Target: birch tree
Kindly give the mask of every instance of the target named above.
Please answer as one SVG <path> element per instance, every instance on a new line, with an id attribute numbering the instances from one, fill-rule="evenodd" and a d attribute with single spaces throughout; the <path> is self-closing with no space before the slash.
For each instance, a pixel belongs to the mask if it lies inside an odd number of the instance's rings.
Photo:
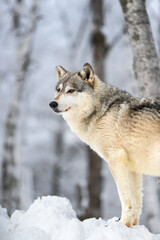
<path id="1" fill-rule="evenodd" d="M 129 39 L 133 50 L 134 60 L 133 58 L 134 66 L 135 78 L 137 79 L 141 96 L 149 97 L 154 99 L 160 96 L 160 74 L 157 54 L 156 51 L 151 30 L 149 19 L 147 14 L 144 0 L 132 0 L 134 1 L 126 0 L 120 0 L 123 11 L 128 32 Z"/>
<path id="2" fill-rule="evenodd" d="M 139 90 L 139 95 L 142 97 L 148 97 L 153 99 L 157 99 L 160 95 L 160 72 L 157 54 L 154 42 L 150 24 L 146 9 L 145 0 L 120 0 L 120 1 L 124 15 L 125 21 L 128 31 L 128 35 L 132 49 L 133 53 L 133 66 L 135 74 L 135 78 L 138 82 Z M 144 197 L 146 207 L 145 209 L 148 220 L 149 226 L 151 231 L 155 232 L 159 232 L 160 220 L 160 207 L 158 201 L 157 188 L 155 182 L 153 178 L 146 177 L 144 178 L 145 192 L 144 190 L 145 199 Z"/>
<path id="3" fill-rule="evenodd" d="M 37 19 L 37 0 L 33 0 L 28 19 L 28 23 L 25 32 L 22 33 L 21 28 L 21 22 L 22 12 L 24 1 L 22 0 L 16 0 L 13 11 L 13 29 L 15 38 L 16 50 L 15 55 L 16 53 L 16 73 L 15 71 L 16 76 L 13 95 L 9 109 L 5 125 L 4 148 L 3 152 L 2 167 L 2 202 L 3 206 L 7 208 L 10 214 L 13 210 L 13 209 L 18 208 L 20 199 L 18 194 L 19 188 L 19 184 L 17 163 L 15 158 L 16 138 L 16 133 L 18 125 L 18 121 L 20 114 L 20 109 L 23 92 L 23 88 L 25 84 L 26 79 L 26 75 L 29 67 L 33 43 L 34 31 L 36 25 Z"/>

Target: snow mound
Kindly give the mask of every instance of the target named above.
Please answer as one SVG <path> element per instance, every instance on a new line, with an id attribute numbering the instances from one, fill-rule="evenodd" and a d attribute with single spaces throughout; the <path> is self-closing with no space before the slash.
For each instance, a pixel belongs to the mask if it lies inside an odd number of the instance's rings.
<path id="1" fill-rule="evenodd" d="M 93 218 L 85 220 L 81 222 L 76 216 L 76 214 L 71 205 L 69 201 L 65 198 L 54 196 L 48 196 L 46 197 L 38 198 L 29 208 L 26 212 L 17 210 L 16 210 L 9 219 L 6 210 L 0 207 L 0 240 L 105 240 L 149 240 L 160 240 L 160 234 L 156 235 L 151 233 L 143 226 L 138 226 L 131 228 L 126 227 L 125 225 L 120 222 L 115 222 L 116 218 L 111 219 L 107 221 L 107 222 L 100 218 L 98 219 Z"/>

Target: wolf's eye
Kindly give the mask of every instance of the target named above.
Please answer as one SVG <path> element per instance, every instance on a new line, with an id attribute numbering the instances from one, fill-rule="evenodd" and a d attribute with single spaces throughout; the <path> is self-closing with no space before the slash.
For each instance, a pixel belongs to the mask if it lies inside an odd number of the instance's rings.
<path id="1" fill-rule="evenodd" d="M 56 89 L 58 91 L 56 92 L 60 92 L 60 88 Z"/>
<path id="2" fill-rule="evenodd" d="M 70 89 L 67 93 L 72 93 L 76 91 L 74 89 Z"/>

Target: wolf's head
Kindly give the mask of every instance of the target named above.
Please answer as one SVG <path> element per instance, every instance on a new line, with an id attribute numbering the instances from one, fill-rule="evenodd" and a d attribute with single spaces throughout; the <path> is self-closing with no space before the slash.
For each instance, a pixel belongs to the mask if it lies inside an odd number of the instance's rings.
<path id="1" fill-rule="evenodd" d="M 79 109 L 89 113 L 90 112 L 89 110 L 93 96 L 94 89 L 95 83 L 95 79 L 94 72 L 90 64 L 86 63 L 80 72 L 76 72 L 74 73 L 67 71 L 61 66 L 56 67 L 56 73 L 58 82 L 56 86 L 56 92 L 54 100 L 49 104 L 52 109 L 57 113 L 68 114 L 77 111 L 78 114 Z"/>

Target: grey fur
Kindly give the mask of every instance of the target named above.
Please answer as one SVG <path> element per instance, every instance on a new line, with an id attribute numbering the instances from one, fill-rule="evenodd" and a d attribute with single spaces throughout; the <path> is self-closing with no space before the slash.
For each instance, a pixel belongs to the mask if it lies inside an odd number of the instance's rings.
<path id="1" fill-rule="evenodd" d="M 78 73 L 79 72 L 74 73 L 66 72 L 68 73 L 64 75 L 59 81 L 56 87 L 57 90 L 60 84 L 64 84 L 63 85 L 62 93 L 63 91 L 64 93 L 66 86 L 69 86 L 76 90 L 77 92 L 88 91 L 86 90 L 91 91 L 91 86 L 87 84 L 88 83 L 83 80 L 82 79 Z"/>

